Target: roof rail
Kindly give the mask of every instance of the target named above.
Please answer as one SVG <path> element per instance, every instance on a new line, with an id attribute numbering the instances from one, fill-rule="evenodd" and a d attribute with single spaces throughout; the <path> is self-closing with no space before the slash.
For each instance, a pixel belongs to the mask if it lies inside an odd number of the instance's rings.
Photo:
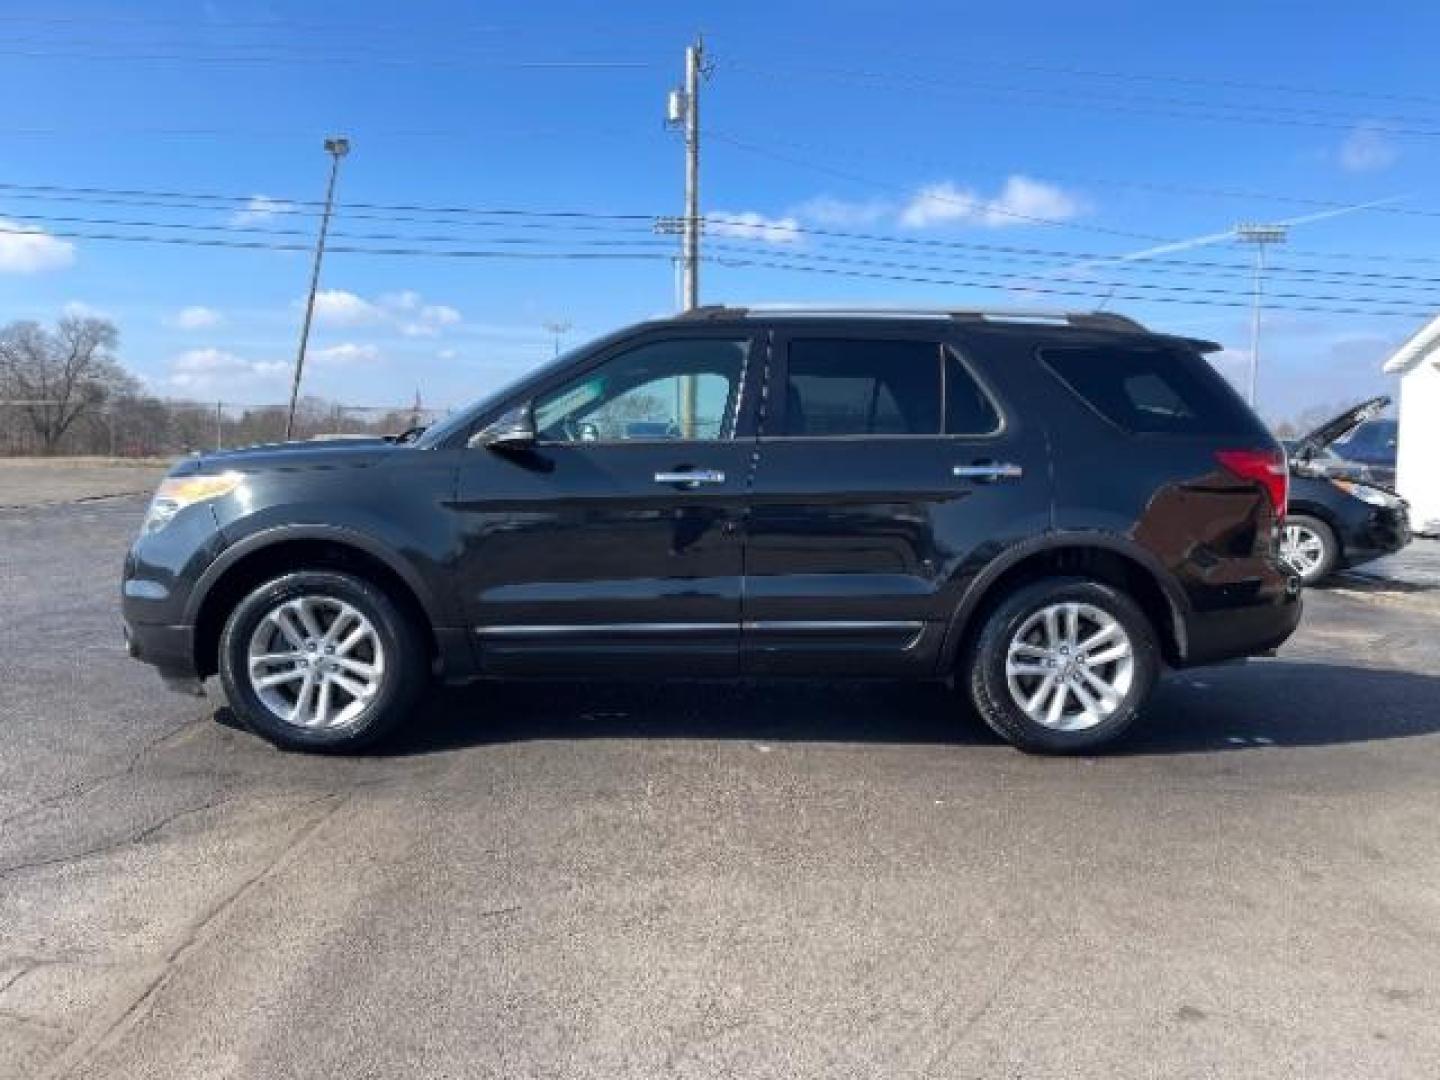
<path id="1" fill-rule="evenodd" d="M 1081 312 L 1052 309 L 966 308 L 836 304 L 752 304 L 748 305 L 706 305 L 681 313 L 677 318 L 699 320 L 762 316 L 778 318 L 844 317 L 873 318 L 922 318 L 1008 322 L 1054 322 L 1081 328 L 1145 331 L 1143 324 L 1126 316 L 1111 312 Z"/>

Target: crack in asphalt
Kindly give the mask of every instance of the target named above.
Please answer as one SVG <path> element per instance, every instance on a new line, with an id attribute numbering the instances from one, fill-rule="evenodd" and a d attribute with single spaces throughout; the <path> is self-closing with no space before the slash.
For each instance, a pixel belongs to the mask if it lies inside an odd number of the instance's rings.
<path id="1" fill-rule="evenodd" d="M 148 754 L 190 726 L 200 722 L 197 717 L 190 717 L 176 726 L 168 729 L 140 747 L 123 768 L 79 781 L 63 790 L 44 797 L 31 805 L 0 818 L 0 828 L 70 800 L 81 798 L 103 788 L 106 784 L 132 774 Z"/>
<path id="2" fill-rule="evenodd" d="M 141 844 L 151 837 L 179 819 L 206 811 L 235 800 L 238 796 L 228 795 L 210 799 L 198 805 L 183 808 L 168 815 L 136 832 L 85 850 L 12 864 L 0 867 L 0 878 L 24 871 L 75 862 L 109 853 L 128 846 Z"/>
<path id="3" fill-rule="evenodd" d="M 36 1080 L 58 1080 L 69 1075 L 97 1052 L 111 1045 L 142 1017 L 196 948 L 201 946 L 209 931 L 254 889 L 260 885 L 320 831 L 353 796 L 349 794 L 328 793 L 303 805 L 308 807 L 329 801 L 330 807 L 302 828 L 262 867 L 241 881 L 194 920 L 164 956 L 157 972 L 130 1000 L 101 1018 L 66 1047 Z"/>

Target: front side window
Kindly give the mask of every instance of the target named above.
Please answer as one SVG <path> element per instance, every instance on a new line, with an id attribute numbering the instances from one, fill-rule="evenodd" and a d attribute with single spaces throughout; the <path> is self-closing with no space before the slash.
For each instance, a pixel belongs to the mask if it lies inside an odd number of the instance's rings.
<path id="1" fill-rule="evenodd" d="M 540 440 L 553 443 L 717 439 L 731 436 L 749 342 L 743 339 L 694 338 L 650 342 L 618 354 L 596 368 L 535 400 L 535 423 Z"/>

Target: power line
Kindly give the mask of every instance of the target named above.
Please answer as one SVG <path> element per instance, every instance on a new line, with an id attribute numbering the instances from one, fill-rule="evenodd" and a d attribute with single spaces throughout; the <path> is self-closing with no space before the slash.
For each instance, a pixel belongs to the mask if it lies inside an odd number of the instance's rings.
<path id="1" fill-rule="evenodd" d="M 1162 285 L 1148 287 L 1108 282 L 1076 282 L 1096 286 L 1090 290 L 1062 289 L 1025 282 L 1017 284 L 1015 275 L 969 271 L 972 277 L 934 277 L 931 273 L 952 273 L 946 268 L 931 270 L 921 267 L 904 274 L 844 269 L 812 262 L 867 266 L 872 262 L 786 255 L 757 258 L 743 250 L 739 258 L 706 258 L 718 264 L 802 271 L 883 280 L 973 287 L 1010 292 L 1095 298 L 1096 289 L 1110 287 L 1143 291 L 1112 292 L 1113 299 L 1192 304 L 1198 306 L 1245 307 L 1245 300 L 1217 300 L 1211 295 L 1240 297 L 1239 293 Z M 358 246 L 341 244 L 327 246 L 329 252 L 372 256 L 457 258 L 473 260 L 669 262 L 669 252 L 553 251 Z M 312 245 L 298 242 L 285 243 L 205 237 L 112 233 L 77 230 L 52 230 L 47 235 L 100 241 L 225 249 L 306 252 Z M 1357 306 L 1357 298 L 1317 296 L 1305 294 L 1275 294 L 1283 298 L 1301 300 L 1307 303 L 1271 305 L 1277 309 L 1337 314 L 1417 317 L 1434 309 L 1424 306 L 1403 310 L 1395 306 L 1406 301 L 1391 301 L 1388 308 Z M 0 234 L 37 235 L 37 230 L 0 227 Z M 996 284 L 978 279 L 983 276 L 1002 277 L 1011 284 Z M 883 268 L 909 269 L 909 264 L 872 263 Z M 1333 301 L 1347 306 L 1328 306 Z"/>
<path id="2" fill-rule="evenodd" d="M 1158 292 L 1177 295 L 1218 296 L 1249 296 L 1248 292 L 1180 283 L 1125 282 L 1087 278 L 1068 278 L 1065 283 L 1077 286 L 1089 286 L 1094 290 L 1126 288 L 1148 294 Z M 952 273 L 954 268 L 891 261 L 829 256 L 813 253 L 791 255 L 787 253 L 778 257 L 805 263 L 813 262 L 831 265 L 870 267 L 924 273 Z M 1271 292 L 1269 297 L 1305 301 L 1351 303 L 1387 303 L 1393 306 L 1413 306 L 1417 313 L 1433 312 L 1440 303 L 1440 295 L 1425 300 L 1415 299 L 1373 298 L 1302 293 Z M 1009 283 L 1010 292 L 1045 291 L 1035 288 L 1033 283 L 1014 273 L 967 268 L 964 272 L 970 277 L 1000 279 Z M 714 250 L 737 250 L 723 245 L 711 245 Z M 751 254 L 748 250 L 740 249 L 741 254 Z"/>
<path id="3" fill-rule="evenodd" d="M 958 80 L 929 76 L 895 74 L 862 69 L 808 66 L 798 69 L 823 78 L 874 88 L 923 88 L 954 93 L 971 91 L 1004 96 L 1035 99 L 1034 104 L 1112 112 L 1158 115 L 1174 118 L 1349 130 L 1370 123 L 1386 134 L 1423 137 L 1440 136 L 1440 120 L 1414 117 L 1375 117 L 1336 113 L 1330 110 L 1291 106 L 1271 106 L 1268 114 L 1237 103 L 1146 97 L 1111 98 L 1089 93 Z M 727 69 L 793 85 L 797 69 L 792 66 L 783 71 L 728 60 Z"/>
<path id="4" fill-rule="evenodd" d="M 406 221 L 412 223 L 491 226 L 506 222 L 518 228 L 535 228 L 534 222 L 561 222 L 574 229 L 589 228 L 593 223 L 610 222 L 614 230 L 649 231 L 655 221 L 666 215 L 638 212 L 602 212 L 567 209 L 539 210 L 530 208 L 366 202 L 358 201 L 337 204 L 336 216 L 362 220 Z M 244 211 L 259 199 L 267 216 L 317 216 L 319 202 L 258 193 L 246 195 L 89 186 L 41 185 L 0 182 L 0 198 L 190 209 L 209 211 Z M 1117 253 L 940 239 L 769 222 L 763 227 L 767 233 L 790 233 L 803 238 L 833 238 L 938 250 L 1005 252 L 1068 261 L 1118 259 Z M 1288 255 L 1309 258 L 1425 265 L 1440 265 L 1440 257 L 1389 253 L 1290 249 Z M 1126 265 L 1161 265 L 1191 268 L 1247 269 L 1249 263 L 1156 257 Z M 705 215 L 706 225 L 754 228 L 754 221 L 718 214 Z M 1290 266 L 1289 270 L 1351 276 L 1371 272 Z M 718 132 L 711 135 L 748 150 L 764 152 L 765 148 Z M 1123 232 L 1126 237 L 1164 242 L 1168 238 Z M 458 222 L 456 217 L 495 217 L 501 221 Z M 802 167 L 825 169 L 812 162 L 783 158 Z M 402 218 L 400 212 L 439 216 Z M 1370 274 L 1375 278 L 1403 276 Z"/>
<path id="5" fill-rule="evenodd" d="M 1337 200 L 1243 189 L 1069 174 L 1056 174 L 1047 170 L 1047 178 L 1074 184 L 1146 191 L 1169 195 L 1178 194 L 1248 201 L 1270 201 L 1317 208 L 1351 209 L 1354 203 Z M 798 151 L 863 158 L 868 156 L 854 148 L 794 139 L 767 137 L 759 141 L 748 136 L 710 130 L 706 133 L 716 138 L 746 141 L 751 146 L 779 146 Z M 1440 218 L 1440 210 L 1390 205 L 1366 205 L 1359 209 L 1367 213 L 1433 218 Z M 953 169 L 954 163 L 922 155 L 898 154 L 887 148 L 886 158 L 907 161 L 928 169 Z"/>
<path id="6" fill-rule="evenodd" d="M 916 193 L 914 189 L 841 170 L 812 161 L 776 152 L 764 146 L 712 131 L 710 136 L 744 151 L 806 169 L 874 187 L 891 190 L 913 197 Z M 1302 257 L 1440 264 L 1440 257 L 1375 253 L 1292 249 L 1289 254 Z M 1078 222 L 1040 219 L 1040 223 L 1104 233 L 1162 244 L 1174 242 L 1174 238 L 1114 229 Z M 993 207 L 985 200 L 946 200 L 941 198 L 936 201 L 955 201 L 959 204 L 988 210 Z M 1123 253 L 1099 253 L 1094 258 L 1107 260 L 1119 258 Z"/>
<path id="7" fill-rule="evenodd" d="M 912 275 L 903 275 L 788 264 L 771 260 L 743 259 L 735 260 L 707 256 L 707 261 L 723 266 L 762 268 L 860 279 L 975 288 L 985 290 L 1083 298 L 1092 302 L 1096 299 L 1096 291 L 1069 290 L 1037 286 L 1019 288 L 970 280 Z M 1413 311 L 1284 304 L 1272 304 L 1270 309 L 1311 313 L 1357 315 L 1383 317 L 1402 317 L 1413 320 L 1422 317 Z M 1113 300 L 1177 304 L 1197 307 L 1244 308 L 1249 306 L 1249 300 L 1225 301 L 1154 295 L 1146 296 L 1117 292 L 1108 297 Z"/>
<path id="8" fill-rule="evenodd" d="M 1072 221 L 1027 214 L 996 206 L 985 200 L 926 194 L 934 201 L 997 214 L 1017 220 L 1054 227 L 1061 227 L 1160 243 L 1169 242 L 1172 238 Z M 711 131 L 710 136 L 751 153 L 873 187 L 913 195 L 913 189 L 907 187 L 804 160 L 794 158 L 730 136 Z"/>
<path id="9" fill-rule="evenodd" d="M 641 70 L 655 68 L 654 62 L 638 60 L 519 60 L 473 57 L 450 59 L 431 56 L 411 57 L 301 54 L 289 55 L 208 55 L 154 52 L 147 53 L 61 52 L 19 48 L 0 48 L 0 55 L 21 58 L 96 61 L 127 61 L 220 64 L 319 64 L 444 67 L 485 68 L 504 70 Z"/>

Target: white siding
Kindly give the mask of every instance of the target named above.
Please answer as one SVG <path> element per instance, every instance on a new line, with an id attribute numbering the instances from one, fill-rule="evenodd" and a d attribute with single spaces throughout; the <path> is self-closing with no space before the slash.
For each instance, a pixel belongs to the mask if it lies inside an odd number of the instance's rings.
<path id="1" fill-rule="evenodd" d="M 1418 528 L 1440 524 L 1440 365 L 1433 354 L 1406 372 L 1401 380 L 1397 484 L 1400 494 L 1410 502 L 1412 520 Z"/>

